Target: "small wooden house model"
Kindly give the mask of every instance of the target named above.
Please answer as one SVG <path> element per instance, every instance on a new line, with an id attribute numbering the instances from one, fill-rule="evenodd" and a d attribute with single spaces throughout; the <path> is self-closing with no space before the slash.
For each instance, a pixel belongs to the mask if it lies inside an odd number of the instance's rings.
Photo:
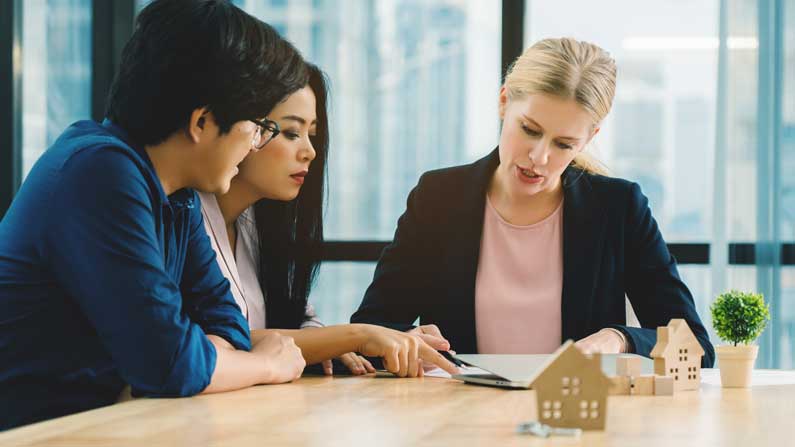
<path id="1" fill-rule="evenodd" d="M 560 347 L 530 381 L 532 388 L 536 391 L 538 420 L 543 423 L 555 427 L 578 428 L 586 430 L 601 430 L 605 428 L 609 379 L 602 373 L 601 356 L 597 354 L 589 355 L 583 354 L 570 339 Z"/>
<path id="2" fill-rule="evenodd" d="M 699 389 L 700 384 L 700 375 L 701 361 L 704 351 L 697 339 L 684 319 L 672 319 L 667 326 L 657 327 L 657 341 L 649 356 L 654 359 L 655 374 L 673 377 L 674 389 L 676 391 Z"/>
<path id="3" fill-rule="evenodd" d="M 674 376 L 643 374 L 642 369 L 641 357 L 634 355 L 621 355 L 616 357 L 616 376 L 612 376 L 608 378 L 610 383 L 608 390 L 608 395 L 666 396 L 673 396 L 674 388 Z"/>

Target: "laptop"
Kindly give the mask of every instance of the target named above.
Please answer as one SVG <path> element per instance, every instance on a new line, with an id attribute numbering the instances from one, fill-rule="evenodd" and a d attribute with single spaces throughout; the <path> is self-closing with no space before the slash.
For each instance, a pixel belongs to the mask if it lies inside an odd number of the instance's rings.
<path id="1" fill-rule="evenodd" d="M 508 354 L 458 354 L 454 357 L 466 365 L 460 368 L 462 372 L 451 377 L 466 383 L 513 389 L 530 389 L 532 381 L 545 366 L 552 354 L 528 354 L 524 355 Z M 601 359 L 601 367 L 606 376 L 616 376 L 616 359 L 620 356 L 634 356 L 641 358 L 641 374 L 653 374 L 653 361 L 648 358 L 634 354 L 602 354 Z"/>

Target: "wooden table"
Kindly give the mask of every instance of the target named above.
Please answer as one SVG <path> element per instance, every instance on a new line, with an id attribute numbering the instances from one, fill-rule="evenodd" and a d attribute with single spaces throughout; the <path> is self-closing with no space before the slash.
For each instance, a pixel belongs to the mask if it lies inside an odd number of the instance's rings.
<path id="1" fill-rule="evenodd" d="M 514 391 L 468 385 L 441 378 L 405 379 L 362 377 L 323 378 L 307 376 L 292 384 L 256 387 L 236 392 L 182 399 L 140 399 L 11 430 L 0 434 L 0 446 L 204 446 L 286 446 L 290 445 L 389 446 L 499 446 L 568 445 L 599 446 L 730 446 L 795 445 L 795 371 L 756 371 L 767 378 L 748 389 L 723 389 L 715 384 L 715 371 L 704 370 L 705 381 L 700 390 L 667 397 L 615 396 L 609 398 L 607 429 L 603 432 L 587 432 L 578 440 L 563 438 L 541 439 L 514 433 L 516 424 L 536 418 L 533 390 Z"/>

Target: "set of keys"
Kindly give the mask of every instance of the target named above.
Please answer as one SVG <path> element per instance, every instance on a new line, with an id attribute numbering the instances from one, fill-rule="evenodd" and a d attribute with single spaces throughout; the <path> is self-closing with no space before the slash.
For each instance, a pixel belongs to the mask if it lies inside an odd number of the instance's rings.
<path id="1" fill-rule="evenodd" d="M 557 428 L 535 421 L 522 423 L 517 426 L 517 434 L 528 434 L 543 438 L 547 438 L 551 436 L 555 436 L 580 437 L 582 433 L 582 430 L 578 428 Z"/>

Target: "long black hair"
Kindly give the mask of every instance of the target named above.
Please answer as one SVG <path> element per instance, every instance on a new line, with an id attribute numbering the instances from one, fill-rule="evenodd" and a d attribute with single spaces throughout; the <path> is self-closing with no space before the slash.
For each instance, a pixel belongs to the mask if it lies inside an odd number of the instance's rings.
<path id="1" fill-rule="evenodd" d="M 266 324 L 268 328 L 298 329 L 305 319 L 305 310 L 311 289 L 319 269 L 323 244 L 323 215 L 325 200 L 326 174 L 329 139 L 327 103 L 328 90 L 325 74 L 316 66 L 307 63 L 309 75 L 308 85 L 313 91 L 316 98 L 316 135 L 310 139 L 317 155 L 310 166 L 305 182 L 296 198 L 288 202 L 261 198 L 254 206 L 254 210 L 259 241 L 259 263 L 260 283 L 266 303 Z"/>

